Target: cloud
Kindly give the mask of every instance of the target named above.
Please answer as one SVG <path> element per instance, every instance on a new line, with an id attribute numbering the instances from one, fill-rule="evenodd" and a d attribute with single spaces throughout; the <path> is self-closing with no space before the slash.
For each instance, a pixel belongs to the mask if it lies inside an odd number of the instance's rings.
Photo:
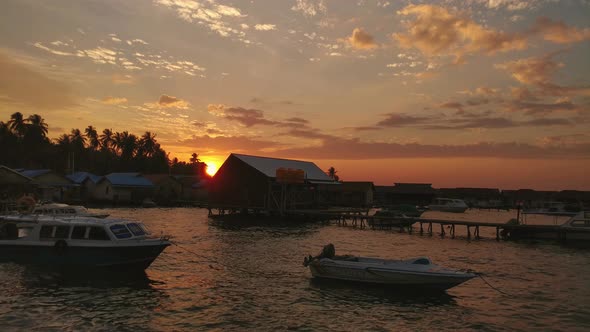
<path id="1" fill-rule="evenodd" d="M 412 125 L 421 124 L 427 122 L 431 120 L 430 118 L 409 116 L 404 114 L 392 113 L 386 115 L 386 119 L 382 120 L 377 123 L 377 126 L 388 127 L 400 127 L 408 125 Z"/>
<path id="2" fill-rule="evenodd" d="M 295 5 L 290 10 L 301 12 L 306 16 L 315 16 L 320 13 L 327 13 L 327 7 L 324 0 L 296 0 Z"/>
<path id="3" fill-rule="evenodd" d="M 119 97 L 112 97 L 111 96 L 104 98 L 102 101 L 102 103 L 110 105 L 115 105 L 124 104 L 128 102 L 129 101 L 125 98 Z"/>
<path id="4" fill-rule="evenodd" d="M 309 124 L 309 121 L 305 119 L 297 117 L 293 117 L 288 119 L 287 119 L 284 121 L 290 122 L 302 124 Z"/>
<path id="5" fill-rule="evenodd" d="M 345 160 L 400 158 L 423 158 L 446 157 L 488 157 L 511 158 L 552 158 L 575 157 L 588 158 L 590 154 L 590 143 L 579 144 L 565 148 L 554 148 L 537 146 L 529 144 L 512 142 L 504 143 L 481 142 L 472 144 L 454 145 L 430 145 L 413 143 L 407 144 L 376 142 L 364 142 L 357 138 L 349 139 L 330 137 L 323 140 L 321 145 L 284 149 L 276 151 L 275 154 L 285 156 L 296 156 L 299 158 Z"/>
<path id="6" fill-rule="evenodd" d="M 7 54 L 0 53 L 0 95 L 6 96 L 9 100 L 27 105 L 34 108 L 51 110 L 67 108 L 76 105 L 74 98 L 70 89 L 67 85 L 62 82 L 46 76 L 42 73 L 37 71 L 26 64 L 14 60 L 15 57 Z"/>
<path id="7" fill-rule="evenodd" d="M 516 60 L 496 65 L 496 68 L 507 70 L 516 80 L 524 84 L 535 85 L 541 86 L 548 83 L 555 72 L 560 68 L 564 66 L 563 64 L 553 61 L 552 55 L 547 55 L 542 57 L 534 57 Z"/>
<path id="8" fill-rule="evenodd" d="M 360 28 L 355 28 L 352 33 L 352 35 L 347 38 L 348 43 L 355 49 L 367 50 L 379 47 L 375 42 L 373 36 L 372 36 Z"/>
<path id="9" fill-rule="evenodd" d="M 237 136 L 216 136 L 214 137 L 207 135 L 195 136 L 189 139 L 181 140 L 180 144 L 184 146 L 193 147 L 197 146 L 202 150 L 211 150 L 223 152 L 245 152 L 253 154 L 256 153 L 263 153 L 263 149 L 275 148 L 280 146 L 279 142 L 261 140 L 257 137 Z"/>
<path id="10" fill-rule="evenodd" d="M 444 108 L 454 109 L 457 110 L 459 112 L 463 112 L 464 110 L 464 105 L 459 102 L 446 102 L 441 104 L 437 107 Z"/>
<path id="11" fill-rule="evenodd" d="M 545 40 L 560 44 L 569 43 L 582 42 L 580 41 L 590 40 L 590 28 L 580 29 L 566 25 L 563 21 L 553 21 L 549 18 L 545 17 L 539 17 L 536 21 L 533 31 L 539 33 Z"/>
<path id="12" fill-rule="evenodd" d="M 224 118 L 231 121 L 235 121 L 241 124 L 246 127 L 251 127 L 255 125 L 275 125 L 279 122 L 270 120 L 264 118 L 264 114 L 263 111 L 255 109 L 248 109 L 240 107 L 229 107 L 225 105 L 221 104 L 208 104 L 208 112 L 216 116 Z"/>
<path id="13" fill-rule="evenodd" d="M 176 97 L 165 94 L 161 95 L 158 101 L 158 105 L 161 107 L 168 108 L 174 108 L 187 109 L 190 104 L 187 102 L 183 100 Z"/>
<path id="14" fill-rule="evenodd" d="M 135 79 L 130 75 L 128 75 L 114 74 L 112 77 L 112 82 L 116 84 L 131 84 L 135 83 Z"/>
<path id="15" fill-rule="evenodd" d="M 529 102 L 513 101 L 508 104 L 508 110 L 514 112 L 523 112 L 528 115 L 541 114 L 560 112 L 567 111 L 575 111 L 580 109 L 578 105 L 566 100 L 567 101 L 559 101 L 552 103 L 533 103 Z"/>
<path id="16" fill-rule="evenodd" d="M 254 27 L 255 30 L 261 31 L 265 31 L 276 30 L 276 25 L 272 24 L 256 24 Z"/>
<path id="17" fill-rule="evenodd" d="M 410 5 L 397 12 L 399 15 L 416 17 L 414 21 L 408 23 L 408 29 L 405 34 L 393 33 L 393 37 L 403 48 L 416 48 L 426 55 L 444 55 L 453 54 L 460 58 L 465 54 L 479 52 L 487 54 L 492 54 L 496 52 L 527 48 L 526 36 L 489 30 L 467 18 L 464 18 L 450 12 L 443 7 L 431 5 Z"/>

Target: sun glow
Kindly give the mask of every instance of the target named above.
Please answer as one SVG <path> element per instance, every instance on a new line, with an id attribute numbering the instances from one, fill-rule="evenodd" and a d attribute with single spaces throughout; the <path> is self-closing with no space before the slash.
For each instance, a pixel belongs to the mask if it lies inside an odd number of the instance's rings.
<path id="1" fill-rule="evenodd" d="M 207 168 L 206 173 L 210 175 L 210 176 L 214 176 L 218 169 L 218 165 L 214 162 L 210 161 L 206 161 L 208 162 L 204 162 L 207 164 Z"/>

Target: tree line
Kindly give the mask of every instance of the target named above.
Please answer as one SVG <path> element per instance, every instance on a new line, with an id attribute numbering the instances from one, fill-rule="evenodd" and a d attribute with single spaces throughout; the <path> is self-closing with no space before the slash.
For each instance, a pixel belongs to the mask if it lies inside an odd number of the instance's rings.
<path id="1" fill-rule="evenodd" d="M 83 130 L 73 128 L 69 134 L 63 134 L 56 139 L 52 140 L 47 137 L 49 127 L 41 115 L 35 114 L 26 117 L 20 112 L 13 113 L 7 122 L 0 121 L 0 164 L 15 168 L 38 169 L 51 169 L 62 174 L 69 174 L 75 171 L 86 171 L 100 175 L 118 172 L 165 173 L 207 176 L 206 171 L 207 165 L 198 158 L 198 154 L 194 153 L 189 162 L 180 161 L 176 158 L 170 159 L 168 154 L 156 140 L 156 134 L 147 131 L 140 136 L 127 131 L 117 132 L 107 128 L 99 132 L 94 126 L 90 125 Z"/>

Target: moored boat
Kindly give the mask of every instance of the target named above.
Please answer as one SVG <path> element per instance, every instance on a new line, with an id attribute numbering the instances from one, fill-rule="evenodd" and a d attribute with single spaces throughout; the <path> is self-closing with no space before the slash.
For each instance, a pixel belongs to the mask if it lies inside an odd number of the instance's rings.
<path id="1" fill-rule="evenodd" d="M 100 268 L 110 268 L 124 270 L 146 269 L 170 243 L 166 238 L 153 238 L 142 223 L 120 219 L 101 219 L 85 217 L 55 217 L 39 215 L 22 215 L 20 216 L 4 216 L 0 218 L 0 261 L 39 265 L 55 267 Z"/>
<path id="2" fill-rule="evenodd" d="M 564 242 L 576 242 L 584 244 L 590 244 L 590 211 L 581 211 L 560 225 L 536 225 L 508 224 L 502 227 L 501 235 L 506 239 L 517 240 L 525 239 L 554 240 Z"/>
<path id="3" fill-rule="evenodd" d="M 349 281 L 390 286 L 414 287 L 424 289 L 445 290 L 456 286 L 476 277 L 476 273 L 457 271 L 435 265 L 427 257 L 422 257 L 403 260 L 395 260 L 353 256 L 349 255 L 341 256 L 335 256 L 334 245 L 328 244 L 319 256 L 306 258 L 303 266 L 308 266 L 313 277 L 317 278 Z"/>
<path id="4" fill-rule="evenodd" d="M 436 198 L 434 202 L 428 206 L 428 209 L 432 211 L 450 212 L 455 213 L 463 213 L 468 209 L 468 205 L 464 201 L 460 199 L 444 198 Z"/>
<path id="5" fill-rule="evenodd" d="M 72 205 L 57 203 L 46 203 L 34 206 L 30 213 L 36 215 L 36 214 L 43 215 L 55 216 L 60 217 L 82 217 L 105 218 L 110 215 L 107 213 L 95 213 L 91 212 L 83 206 Z"/>

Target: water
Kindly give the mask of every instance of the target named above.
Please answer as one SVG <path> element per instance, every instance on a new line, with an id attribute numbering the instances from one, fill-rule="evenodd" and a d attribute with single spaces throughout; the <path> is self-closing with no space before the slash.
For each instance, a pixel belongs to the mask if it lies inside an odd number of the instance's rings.
<path id="1" fill-rule="evenodd" d="M 170 246 L 143 275 L 111 275 L 85 276 L 66 275 L 13 264 L 0 264 L 0 325 L 3 330 L 109 331 L 142 330 L 165 331 L 226 330 L 375 331 L 432 331 L 451 330 L 526 331 L 535 330 L 582 331 L 590 328 L 590 250 L 545 243 L 495 242 L 495 230 L 482 230 L 483 240 L 467 241 L 465 230 L 457 226 L 457 239 L 412 235 L 388 231 L 361 230 L 333 225 L 241 225 L 208 221 L 206 209 L 123 209 L 107 210 L 112 216 L 142 220 L 156 233 L 170 234 L 182 247 Z M 416 294 L 350 284 L 317 282 L 311 279 L 309 271 L 301 265 L 304 256 L 318 253 L 323 245 L 330 242 L 335 243 L 337 252 L 391 258 L 429 257 L 437 264 L 460 269 L 468 268 L 486 273 L 488 282 L 509 295 L 504 295 L 490 288 L 481 279 L 474 279 L 444 293 Z M 465 214 L 453 215 L 432 212 L 424 217 L 490 221 L 504 221 L 514 217 L 514 212 L 470 211 Z M 527 222 L 554 223 L 553 218 L 537 217 Z"/>

